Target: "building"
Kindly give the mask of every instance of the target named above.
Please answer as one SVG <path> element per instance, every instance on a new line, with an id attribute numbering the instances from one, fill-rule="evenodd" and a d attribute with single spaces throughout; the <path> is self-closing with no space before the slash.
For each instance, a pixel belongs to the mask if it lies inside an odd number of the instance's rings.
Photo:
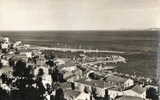
<path id="1" fill-rule="evenodd" d="M 137 97 L 127 96 L 123 96 L 116 99 L 117 100 L 144 100 L 144 99 Z"/>
<path id="2" fill-rule="evenodd" d="M 81 92 L 72 90 L 64 90 L 64 98 L 67 100 L 74 100 L 79 96 Z"/>
<path id="3" fill-rule="evenodd" d="M 13 48 L 18 48 L 16 47 L 22 44 L 22 42 L 21 41 L 17 41 L 13 44 Z"/>
<path id="4" fill-rule="evenodd" d="M 8 37 L 4 37 L 3 40 L 4 42 L 9 43 L 10 43 L 10 39 Z"/>
<path id="5" fill-rule="evenodd" d="M 124 91 L 123 94 L 123 95 L 127 96 L 131 96 L 138 97 L 144 99 L 146 98 L 146 90 L 148 90 L 144 87 L 137 85 L 135 86 L 129 90 Z"/>
<path id="6" fill-rule="evenodd" d="M 59 87 L 62 89 L 63 89 L 64 97 L 65 100 L 90 100 L 90 94 L 88 93 L 83 92 L 85 91 L 80 91 L 76 89 L 75 90 L 72 86 L 72 83 L 68 82 L 62 82 L 64 83 L 59 83 L 58 86 Z"/>
<path id="7" fill-rule="evenodd" d="M 118 88 L 111 88 L 109 89 L 108 90 L 109 98 L 111 99 L 115 99 L 115 98 L 123 95 L 123 92 L 121 90 L 120 92 Z"/>
<path id="8" fill-rule="evenodd" d="M 78 80 L 81 78 L 82 78 L 82 71 L 75 66 L 70 66 L 72 67 L 64 67 L 60 69 L 61 74 L 62 73 L 64 81 L 65 80 L 71 82 Z"/>
<path id="9" fill-rule="evenodd" d="M 24 60 L 22 61 L 26 62 L 28 61 L 28 58 L 25 56 L 27 55 L 24 55 L 20 54 L 22 55 L 16 54 L 18 55 L 14 55 L 12 58 L 13 61 L 14 59 L 15 63 L 20 60 Z"/>
<path id="10" fill-rule="evenodd" d="M 106 95 L 106 91 L 110 91 L 108 89 L 112 87 L 115 87 L 110 83 L 108 83 L 102 80 L 87 80 L 81 79 L 83 80 L 75 81 L 74 83 L 75 87 L 80 91 L 84 91 L 85 87 L 86 89 L 87 87 L 88 91 L 92 92 L 90 93 L 95 92 L 98 97 L 104 97 Z"/>
<path id="11" fill-rule="evenodd" d="M 31 58 L 32 56 L 32 51 L 27 49 L 21 49 L 20 51 L 19 49 L 20 55 L 24 55 L 28 58 Z"/>
<path id="12" fill-rule="evenodd" d="M 127 63 L 126 59 L 124 57 L 117 55 L 110 55 L 106 57 L 106 60 L 109 62 L 116 63 L 120 62 L 125 63 Z"/>
<path id="13" fill-rule="evenodd" d="M 56 63 L 57 66 L 64 65 L 65 63 L 66 62 L 62 59 L 57 59 L 53 62 Z"/>
<path id="14" fill-rule="evenodd" d="M 133 80 L 129 78 L 130 79 L 123 77 L 122 77 L 115 75 L 109 75 L 103 79 L 107 82 L 110 82 L 116 85 L 118 86 L 116 87 L 118 87 L 122 90 L 128 89 L 129 88 L 133 86 L 134 84 L 134 80 Z"/>
<path id="15" fill-rule="evenodd" d="M 79 95 L 73 100 L 91 100 L 90 94 L 83 92 L 81 92 L 80 95 Z"/>
<path id="16" fill-rule="evenodd" d="M 7 59 L 1 59 L 1 62 L 3 66 L 9 66 L 9 63 Z"/>
<path id="17" fill-rule="evenodd" d="M 74 90 L 64 90 L 64 98 L 67 100 L 90 100 L 90 95 L 84 92 L 82 92 Z"/>
<path id="18" fill-rule="evenodd" d="M 9 44 L 5 42 L 1 44 L 1 48 L 4 49 L 8 49 L 9 48 Z"/>

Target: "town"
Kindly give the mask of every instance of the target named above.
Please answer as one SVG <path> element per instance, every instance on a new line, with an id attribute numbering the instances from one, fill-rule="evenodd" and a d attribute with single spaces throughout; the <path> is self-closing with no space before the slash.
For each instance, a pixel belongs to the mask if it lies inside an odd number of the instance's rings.
<path id="1" fill-rule="evenodd" d="M 1 37 L 0 40 L 0 100 L 158 100 L 158 87 L 157 83 L 153 79 L 149 78 L 140 77 L 135 74 L 131 75 L 123 73 L 118 72 L 115 70 L 118 66 L 118 64 L 128 62 L 127 58 L 115 53 L 113 54 L 101 54 L 101 51 L 97 50 L 87 50 L 65 49 L 55 48 L 53 49 L 30 45 L 31 44 L 25 44 L 21 41 L 12 42 L 8 37 Z"/>

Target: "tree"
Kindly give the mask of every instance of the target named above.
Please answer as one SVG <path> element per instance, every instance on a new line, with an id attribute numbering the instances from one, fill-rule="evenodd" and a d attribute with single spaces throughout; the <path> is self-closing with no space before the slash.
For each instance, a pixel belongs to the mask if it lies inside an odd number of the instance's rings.
<path id="1" fill-rule="evenodd" d="M 34 74 L 33 70 L 34 70 L 32 65 L 30 65 L 26 68 L 25 69 L 25 77 L 29 78 L 27 79 L 33 78 Z"/>
<path id="2" fill-rule="evenodd" d="M 89 93 L 90 93 L 89 87 L 86 87 L 85 85 L 84 92 L 88 94 Z"/>
<path id="3" fill-rule="evenodd" d="M 56 90 L 55 100 L 66 100 L 64 98 L 64 94 L 63 89 L 60 88 Z"/>
<path id="4" fill-rule="evenodd" d="M 21 77 L 25 75 L 26 67 L 26 63 L 22 60 L 21 60 L 17 61 L 17 62 L 13 69 L 13 74 L 14 76 L 18 76 Z"/>
<path id="5" fill-rule="evenodd" d="M 147 89 L 146 94 L 146 98 L 149 98 L 153 100 L 158 100 L 157 90 L 155 88 L 149 87 L 151 88 Z"/>
<path id="6" fill-rule="evenodd" d="M 2 79 L 2 83 L 6 83 L 7 81 L 7 75 L 3 73 L 2 72 L 1 79 Z"/>
<path id="7" fill-rule="evenodd" d="M 45 63 L 51 67 L 53 67 L 55 64 L 53 60 L 50 59 Z"/>
<path id="8" fill-rule="evenodd" d="M 42 82 L 42 78 L 40 76 L 37 80 L 37 88 L 38 86 L 37 90 L 39 99 L 37 100 L 44 100 L 44 97 L 45 89 Z"/>
<path id="9" fill-rule="evenodd" d="M 44 75 L 44 72 L 42 68 L 41 67 L 38 71 L 38 76 L 40 76 L 40 77 Z"/>
<path id="10" fill-rule="evenodd" d="M 3 66 L 2 62 L 1 61 L 0 59 L 0 68 L 4 67 Z"/>
<path id="11" fill-rule="evenodd" d="M 12 57 L 11 59 L 10 57 L 9 62 L 10 67 L 14 67 L 15 66 L 15 62 Z"/>
<path id="12" fill-rule="evenodd" d="M 60 81 L 58 79 L 59 71 L 57 67 L 55 67 L 51 76 L 52 76 L 52 80 L 55 82 Z"/>

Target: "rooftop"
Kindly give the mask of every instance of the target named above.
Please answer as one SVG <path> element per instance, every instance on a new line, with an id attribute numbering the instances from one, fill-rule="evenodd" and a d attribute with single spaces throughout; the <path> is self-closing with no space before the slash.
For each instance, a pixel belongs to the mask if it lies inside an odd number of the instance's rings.
<path id="1" fill-rule="evenodd" d="M 127 81 L 129 79 L 118 76 L 114 75 L 110 75 L 106 77 L 105 80 L 106 81 L 110 81 L 116 83 L 123 83 Z"/>
<path id="2" fill-rule="evenodd" d="M 127 96 L 123 96 L 116 99 L 117 100 L 144 100 L 144 99 L 137 97 Z"/>
<path id="3" fill-rule="evenodd" d="M 15 60 L 22 60 L 23 58 L 23 60 L 27 59 L 26 55 L 21 55 L 23 54 L 19 55 L 14 55 L 12 59 Z"/>
<path id="4" fill-rule="evenodd" d="M 19 49 L 20 54 L 21 53 L 26 52 L 32 52 L 32 50 L 30 49 Z"/>
<path id="5" fill-rule="evenodd" d="M 102 80 L 92 80 L 88 81 L 90 80 L 83 80 L 85 79 L 77 81 L 75 82 L 80 83 L 92 86 L 92 87 L 105 88 L 109 88 L 114 87 L 114 85 L 108 82 L 106 82 Z"/>
<path id="6" fill-rule="evenodd" d="M 71 83 L 67 82 L 62 82 L 64 83 L 59 83 L 59 86 L 64 89 L 72 88 L 71 87 Z"/>
<path id="7" fill-rule="evenodd" d="M 80 95 L 81 92 L 69 89 L 68 90 L 64 90 L 64 94 L 65 98 L 73 98 L 71 99 L 75 98 Z"/>
<path id="8" fill-rule="evenodd" d="M 144 88 L 138 85 L 134 86 L 131 90 L 133 90 L 133 91 L 141 94 L 145 92 L 146 90 L 146 88 Z"/>

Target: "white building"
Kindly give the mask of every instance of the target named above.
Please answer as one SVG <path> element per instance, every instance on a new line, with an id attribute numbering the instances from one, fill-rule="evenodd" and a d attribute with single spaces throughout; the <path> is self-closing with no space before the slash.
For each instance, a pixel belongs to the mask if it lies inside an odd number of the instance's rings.
<path id="1" fill-rule="evenodd" d="M 64 65 L 65 63 L 66 62 L 62 59 L 56 59 L 55 61 L 56 65 L 61 66 L 59 65 Z"/>
<path id="2" fill-rule="evenodd" d="M 8 49 L 9 48 L 9 44 L 5 42 L 6 43 L 2 43 L 1 46 L 2 49 Z"/>
<path id="3" fill-rule="evenodd" d="M 13 45 L 14 49 L 15 48 L 21 44 L 23 43 L 20 41 L 16 41 Z"/>
<path id="4" fill-rule="evenodd" d="M 64 98 L 67 100 L 90 100 L 90 94 L 87 93 L 74 90 L 69 90 L 71 89 L 67 90 L 64 90 Z"/>
<path id="5" fill-rule="evenodd" d="M 32 51 L 30 50 L 25 49 L 27 50 L 24 49 L 22 49 L 24 50 L 20 50 L 20 55 L 24 55 L 28 58 L 31 58 L 32 56 Z"/>
<path id="6" fill-rule="evenodd" d="M 104 80 L 107 82 L 111 82 L 111 83 L 116 85 L 122 89 L 123 90 L 133 86 L 134 84 L 134 80 L 122 77 L 115 75 L 108 75 Z"/>
<path id="7" fill-rule="evenodd" d="M 106 59 L 108 62 L 116 63 L 120 62 L 125 63 L 127 63 L 126 59 L 124 57 L 117 55 L 110 55 L 112 56 L 107 56 Z"/>
<path id="8" fill-rule="evenodd" d="M 102 97 L 102 98 L 106 96 L 104 95 L 107 95 L 112 99 L 114 99 L 119 96 L 122 96 L 123 95 L 123 91 L 119 90 L 119 87 L 116 87 L 116 85 L 110 82 L 106 82 L 102 80 L 92 80 L 88 81 L 84 80 L 79 80 L 81 81 L 73 82 L 75 83 L 75 87 L 78 87 L 78 90 L 83 91 L 84 91 L 84 88 L 89 88 L 87 89 L 91 92 L 93 92 L 93 88 L 95 90 L 94 92 L 96 93 L 97 97 Z M 106 91 L 108 91 L 108 93 L 106 94 Z"/>
<path id="9" fill-rule="evenodd" d="M 89 94 L 82 92 L 81 94 L 77 96 L 74 100 L 90 100 L 90 94 Z"/>
<path id="10" fill-rule="evenodd" d="M 74 82 L 75 83 L 75 87 L 76 87 L 79 89 L 77 90 L 84 91 L 85 88 L 89 88 L 88 89 L 91 93 L 93 88 L 94 88 L 96 93 L 98 97 L 104 97 L 105 95 L 106 90 L 107 90 L 112 87 L 113 87 L 112 84 L 106 82 L 102 80 L 81 80 Z"/>
<path id="11" fill-rule="evenodd" d="M 2 59 L 1 58 L 1 62 L 3 66 L 8 66 L 9 64 L 8 60 Z"/>
<path id="12" fill-rule="evenodd" d="M 4 37 L 3 40 L 3 42 L 9 43 L 10 41 L 11 40 L 7 37 Z"/>
<path id="13" fill-rule="evenodd" d="M 115 88 L 110 88 L 112 89 L 108 89 L 108 94 L 110 98 L 110 99 L 114 99 L 118 96 L 122 96 L 123 94 L 123 92 L 118 90 Z"/>

